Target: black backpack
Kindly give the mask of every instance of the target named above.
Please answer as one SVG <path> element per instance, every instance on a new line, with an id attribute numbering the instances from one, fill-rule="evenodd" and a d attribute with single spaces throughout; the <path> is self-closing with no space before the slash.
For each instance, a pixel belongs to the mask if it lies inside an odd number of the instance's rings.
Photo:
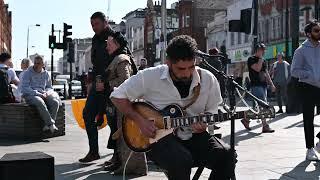
<path id="1" fill-rule="evenodd" d="M 15 102 L 15 100 L 10 83 L 9 81 L 8 83 L 8 73 L 7 75 L 8 68 L 0 68 L 0 104 L 9 103 Z"/>

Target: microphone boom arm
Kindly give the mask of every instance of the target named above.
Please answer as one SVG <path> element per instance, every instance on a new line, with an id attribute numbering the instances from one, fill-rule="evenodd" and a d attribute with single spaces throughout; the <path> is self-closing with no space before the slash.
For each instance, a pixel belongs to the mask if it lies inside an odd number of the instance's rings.
<path id="1" fill-rule="evenodd" d="M 201 63 L 207 67 L 211 70 L 213 71 L 221 77 L 228 81 L 230 80 L 230 77 L 228 76 L 222 71 L 217 70 L 216 68 L 209 64 L 206 60 L 206 58 L 219 57 L 222 55 L 210 55 L 203 53 L 201 53 L 201 55 L 197 52 L 196 54 L 201 57 L 203 58 Z M 241 86 L 235 81 L 234 82 L 233 77 L 231 83 L 238 89 L 239 89 L 247 94 L 256 101 L 261 106 L 265 108 L 269 108 L 270 106 L 265 102 L 253 95 L 247 90 L 245 89 Z"/>

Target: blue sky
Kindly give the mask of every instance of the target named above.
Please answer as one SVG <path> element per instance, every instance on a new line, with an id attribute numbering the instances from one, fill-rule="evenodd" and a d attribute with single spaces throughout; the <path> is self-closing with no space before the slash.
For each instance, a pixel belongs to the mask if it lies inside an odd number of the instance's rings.
<path id="1" fill-rule="evenodd" d="M 81 38 L 92 37 L 93 35 L 89 19 L 92 13 L 96 11 L 101 11 L 107 14 L 108 4 L 108 0 L 28 0 L 3 0 L 9 4 L 9 10 L 12 11 L 13 17 L 12 38 L 13 36 L 12 49 L 12 55 L 16 68 L 20 59 L 26 57 L 27 35 L 27 29 L 29 25 L 40 24 L 40 27 L 30 27 L 29 48 L 29 55 L 36 53 L 44 55 L 46 60 L 50 60 L 51 51 L 48 47 L 48 36 L 51 30 L 51 24 L 55 24 L 55 29 L 63 29 L 63 22 L 72 25 L 72 38 Z M 111 0 L 110 19 L 118 23 L 121 22 L 121 18 L 125 16 L 129 12 L 138 8 L 145 8 L 148 0 Z M 62 56 L 62 50 L 55 50 L 55 60 Z M 171 4 L 179 0 L 167 0 L 167 7 L 170 7 Z"/>

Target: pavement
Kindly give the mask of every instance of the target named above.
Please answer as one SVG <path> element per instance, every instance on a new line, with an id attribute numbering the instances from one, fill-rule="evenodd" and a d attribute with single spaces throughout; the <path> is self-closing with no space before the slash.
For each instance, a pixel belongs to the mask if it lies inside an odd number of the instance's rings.
<path id="1" fill-rule="evenodd" d="M 313 162 L 305 161 L 305 152 L 306 154 L 303 126 L 302 114 L 291 115 L 281 114 L 270 120 L 270 126 L 277 131 L 271 134 L 261 134 L 261 123 L 255 120 L 251 121 L 252 131 L 246 131 L 240 121 L 236 119 L 236 126 L 235 130 L 236 139 L 235 143 L 238 156 L 238 161 L 236 169 L 236 176 L 238 180 L 320 180 L 320 162 Z M 88 150 L 87 136 L 84 130 L 80 129 L 74 120 L 69 101 L 66 101 L 66 135 L 61 137 L 52 138 L 36 142 L 15 141 L 0 139 L 0 157 L 7 153 L 28 152 L 41 151 L 55 157 L 55 178 L 58 180 L 80 180 L 85 179 L 90 180 L 123 179 L 123 176 L 115 176 L 103 170 L 102 166 L 104 161 L 111 157 L 112 151 L 106 148 L 109 135 L 109 128 L 105 128 L 99 131 L 99 139 L 100 153 L 103 158 L 88 165 L 83 165 L 78 163 L 78 159 L 84 156 Z M 151 168 L 147 176 L 137 177 L 125 177 L 125 179 L 150 180 L 167 179 L 163 173 L 157 169 Z M 221 127 L 216 133 L 222 133 L 224 141 L 229 142 L 230 134 L 230 120 L 217 125 Z M 315 121 L 315 132 L 320 132 L 320 116 L 316 116 Z M 211 170 L 205 169 L 200 179 L 208 179 Z M 192 174 L 197 170 L 194 167 Z"/>

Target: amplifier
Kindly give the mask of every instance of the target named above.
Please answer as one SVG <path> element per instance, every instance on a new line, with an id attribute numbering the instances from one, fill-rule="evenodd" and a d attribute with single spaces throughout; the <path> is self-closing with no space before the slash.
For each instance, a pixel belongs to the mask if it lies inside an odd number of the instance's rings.
<path id="1" fill-rule="evenodd" d="M 24 179 L 41 180 L 54 180 L 54 157 L 53 157 L 42 152 L 28 152 L 24 153 L 15 153 L 5 154 L 0 160 L 0 180 L 20 180 Z"/>

